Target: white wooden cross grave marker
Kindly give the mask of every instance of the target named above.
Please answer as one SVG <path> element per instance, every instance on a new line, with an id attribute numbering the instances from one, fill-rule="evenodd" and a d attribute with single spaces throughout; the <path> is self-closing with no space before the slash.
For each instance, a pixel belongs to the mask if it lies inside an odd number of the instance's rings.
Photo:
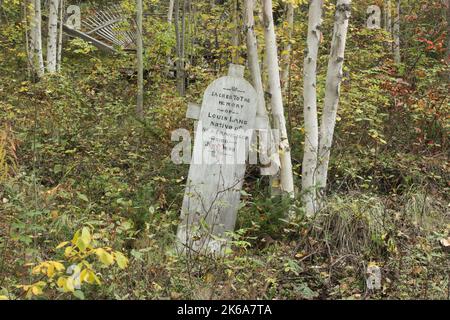
<path id="1" fill-rule="evenodd" d="M 244 66 L 230 64 L 228 75 L 220 78 L 211 83 L 204 93 L 201 109 L 197 106 L 191 104 L 188 109 L 187 116 L 199 120 L 197 124 L 194 145 L 181 213 L 181 222 L 178 228 L 177 236 L 179 247 L 182 251 L 189 250 L 199 253 L 212 253 L 223 254 L 227 244 L 226 233 L 234 230 L 240 198 L 246 167 L 246 161 L 255 125 L 257 102 L 257 94 L 252 85 L 243 78 Z"/>

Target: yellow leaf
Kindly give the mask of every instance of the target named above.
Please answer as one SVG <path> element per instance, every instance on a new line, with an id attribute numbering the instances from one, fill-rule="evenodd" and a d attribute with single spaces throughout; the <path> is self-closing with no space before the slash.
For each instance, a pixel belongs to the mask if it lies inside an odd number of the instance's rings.
<path id="1" fill-rule="evenodd" d="M 55 248 L 58 249 L 59 249 L 65 246 L 70 242 L 66 241 L 61 243 Z"/>
<path id="2" fill-rule="evenodd" d="M 101 283 L 101 282 L 97 276 L 97 274 L 96 276 L 93 272 L 92 275 L 94 279 L 94 280 L 99 286 Z"/>
<path id="3" fill-rule="evenodd" d="M 112 264 L 113 264 L 114 260 L 113 256 L 107 252 L 102 248 L 98 248 L 95 252 L 99 259 L 104 265 L 108 266 Z"/>
<path id="4" fill-rule="evenodd" d="M 64 252 L 65 257 L 70 257 L 73 250 L 73 247 L 67 247 L 65 250 L 65 254 Z"/>
<path id="5" fill-rule="evenodd" d="M 76 242 L 77 247 L 82 251 L 84 251 L 90 245 L 91 241 L 91 236 L 88 228 L 86 227 L 85 227 L 82 229 L 81 236 L 79 236 Z"/>
<path id="6" fill-rule="evenodd" d="M 28 292 L 28 295 L 32 294 L 33 295 L 40 295 L 44 292 L 42 290 L 44 286 L 45 288 L 46 283 L 42 281 L 40 281 L 33 284 Z"/>
<path id="7" fill-rule="evenodd" d="M 49 264 L 48 268 L 47 269 L 47 275 L 50 279 L 51 278 L 54 276 L 55 272 L 55 268 L 53 264 Z"/>
<path id="8" fill-rule="evenodd" d="M 56 270 L 59 271 L 63 271 L 65 268 L 63 264 L 59 262 L 55 261 L 52 262 L 52 263 Z"/>
<path id="9" fill-rule="evenodd" d="M 80 273 L 80 282 L 87 282 L 92 283 L 90 282 L 89 281 L 89 271 L 87 269 L 83 269 Z"/>
<path id="10" fill-rule="evenodd" d="M 128 259 L 120 252 L 115 251 L 115 257 L 117 264 L 120 267 L 118 268 L 125 269 L 127 267 L 128 263 Z"/>
<path id="11" fill-rule="evenodd" d="M 80 230 L 77 230 L 76 233 L 75 233 L 73 238 L 72 241 L 72 242 L 75 246 L 78 241 L 78 239 L 80 235 Z"/>
<path id="12" fill-rule="evenodd" d="M 213 274 L 209 273 L 207 275 L 206 273 L 205 279 L 206 283 L 211 283 L 213 282 L 215 277 L 214 276 Z"/>
<path id="13" fill-rule="evenodd" d="M 66 278 L 62 277 L 59 277 L 57 281 L 58 288 L 59 286 L 61 289 L 65 289 L 64 288 L 66 282 Z"/>
<path id="14" fill-rule="evenodd" d="M 7 296 L 1 295 L 0 296 L 0 300 L 9 300 Z"/>
<path id="15" fill-rule="evenodd" d="M 64 288 L 66 292 L 71 291 L 69 292 L 74 292 L 75 288 L 74 290 L 74 282 L 73 278 L 69 277 L 68 277 L 65 282 Z"/>
<path id="16" fill-rule="evenodd" d="M 40 273 L 42 266 L 40 265 L 37 266 L 32 269 L 32 274 L 36 274 Z"/>
<path id="17" fill-rule="evenodd" d="M 31 289 L 31 290 L 34 296 L 35 295 L 41 295 L 42 293 L 42 288 L 41 288 L 38 286 L 33 286 Z"/>

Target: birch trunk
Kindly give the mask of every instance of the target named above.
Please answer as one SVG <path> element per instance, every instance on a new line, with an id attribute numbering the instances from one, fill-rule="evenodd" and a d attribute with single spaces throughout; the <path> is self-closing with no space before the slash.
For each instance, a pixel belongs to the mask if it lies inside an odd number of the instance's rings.
<path id="1" fill-rule="evenodd" d="M 169 5 L 168 14 L 168 18 L 167 20 L 169 24 L 172 24 L 173 15 L 174 5 L 174 0 L 170 0 Z"/>
<path id="2" fill-rule="evenodd" d="M 57 51 L 58 29 L 58 14 L 59 0 L 49 0 L 49 17 L 48 26 L 47 49 L 47 70 L 50 74 L 56 72 L 57 60 Z"/>
<path id="3" fill-rule="evenodd" d="M 292 3 L 287 3 L 286 19 L 287 23 L 287 37 L 285 46 L 283 52 L 282 59 L 283 63 L 282 80 L 283 92 L 287 91 L 289 79 L 291 54 L 292 47 L 291 42 L 293 30 L 294 16 L 294 8 Z"/>
<path id="4" fill-rule="evenodd" d="M 317 184 L 320 197 L 324 194 L 326 185 L 329 161 L 334 132 L 340 93 L 340 87 L 343 75 L 343 66 L 349 20 L 351 13 L 351 0 L 337 0 L 334 27 L 327 72 L 325 98 L 320 128 L 319 155 L 319 161 L 317 171 Z"/>
<path id="5" fill-rule="evenodd" d="M 275 127 L 279 130 L 280 138 L 279 149 L 281 164 L 281 169 L 280 173 L 282 190 L 287 193 L 292 197 L 294 196 L 294 192 L 293 175 L 290 148 L 286 127 L 282 97 L 279 68 L 276 37 L 274 28 L 272 6 L 272 0 L 262 0 L 263 10 L 266 57 L 270 91 L 272 96 L 271 100 L 273 119 L 275 123 Z"/>
<path id="6" fill-rule="evenodd" d="M 302 197 L 307 216 L 312 216 L 316 210 L 316 183 L 315 179 L 318 155 L 318 130 L 316 80 L 317 62 L 319 46 L 322 37 L 321 30 L 323 0 L 312 0 L 309 7 L 307 45 L 307 49 L 304 62 L 304 125 L 305 131 L 304 154 L 302 168 Z"/>
<path id="7" fill-rule="evenodd" d="M 45 71 L 43 56 L 42 43 L 41 20 L 42 22 L 41 5 L 41 0 L 35 0 L 34 9 L 35 9 L 34 22 L 34 29 L 35 27 L 34 36 L 34 48 L 35 52 L 34 54 L 36 73 L 39 78 L 40 78 L 44 75 Z"/>
<path id="8" fill-rule="evenodd" d="M 257 128 L 263 130 L 259 136 L 259 150 L 261 166 L 261 175 L 274 175 L 278 172 L 280 165 L 279 155 L 275 146 L 273 136 L 272 136 L 270 123 L 266 108 L 264 91 L 261 72 L 258 55 L 257 38 L 254 29 L 255 22 L 254 19 L 254 0 L 244 0 L 246 22 L 245 23 L 247 47 L 248 63 L 252 79 L 253 85 L 257 93 L 257 98 L 258 102 L 257 109 L 257 117 L 262 120 L 261 127 Z"/>
<path id="9" fill-rule="evenodd" d="M 137 98 L 136 113 L 138 118 L 141 119 L 144 117 L 143 104 L 143 44 L 143 25 L 142 27 L 143 9 L 142 0 L 137 0 L 137 11 L 136 9 L 137 17 L 136 21 L 137 23 L 137 88 L 138 86 L 137 94 Z"/>
<path id="10" fill-rule="evenodd" d="M 176 68 L 177 88 L 178 92 L 179 91 L 178 84 L 178 78 L 181 72 L 180 67 L 180 43 L 179 12 L 179 1 L 181 0 L 174 0 L 174 25 L 175 29 L 176 45 L 175 52 L 176 50 L 176 64 L 175 62 Z"/>
<path id="11" fill-rule="evenodd" d="M 62 55 L 63 34 L 63 29 L 64 7 L 64 0 L 60 0 L 59 11 L 59 21 L 58 40 L 57 59 L 57 71 L 59 72 L 61 71 Z"/>
<path id="12" fill-rule="evenodd" d="M 400 42 L 400 19 L 401 11 L 400 13 L 401 7 L 401 0 L 397 0 L 396 7 L 396 16 L 394 22 L 393 34 L 394 38 L 394 62 L 397 64 L 401 63 Z"/>
<path id="13" fill-rule="evenodd" d="M 392 18 L 391 13 L 392 9 L 391 0 L 386 0 L 385 3 L 386 8 L 385 9 L 385 30 L 390 33 L 392 33 Z"/>
<path id="14" fill-rule="evenodd" d="M 26 35 L 27 45 L 27 51 L 28 63 L 32 74 L 34 75 L 37 73 L 35 61 L 36 61 L 35 56 L 35 36 L 36 38 L 35 31 L 36 31 L 35 24 L 35 10 L 34 8 L 35 4 L 35 0 L 27 0 L 25 4 L 25 15 L 27 23 Z"/>

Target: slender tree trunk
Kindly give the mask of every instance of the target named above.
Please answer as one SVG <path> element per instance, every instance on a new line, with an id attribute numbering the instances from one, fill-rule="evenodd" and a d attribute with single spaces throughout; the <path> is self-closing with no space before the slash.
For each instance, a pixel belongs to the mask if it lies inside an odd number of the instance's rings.
<path id="1" fill-rule="evenodd" d="M 177 88 L 178 92 L 180 93 L 178 82 L 179 82 L 179 78 L 181 73 L 181 67 L 180 69 L 181 64 L 180 60 L 181 44 L 180 37 L 179 16 L 179 1 L 181 0 L 174 0 L 174 20 L 175 20 L 174 24 L 175 28 L 176 46 L 176 68 Z"/>
<path id="2" fill-rule="evenodd" d="M 401 63 L 401 59 L 400 46 L 401 45 L 400 40 L 400 27 L 401 7 L 401 0 L 397 0 L 396 7 L 396 17 L 394 21 L 393 35 L 394 37 L 394 62 L 397 64 Z"/>
<path id="3" fill-rule="evenodd" d="M 446 9 L 447 35 L 447 43 L 446 56 L 445 61 L 448 63 L 446 64 L 450 64 L 450 0 L 446 0 Z M 448 79 L 450 79 L 450 72 L 448 72 Z"/>
<path id="4" fill-rule="evenodd" d="M 186 73 L 185 69 L 186 61 L 186 22 L 187 4 L 187 0 L 183 0 L 182 14 L 181 19 L 181 33 L 180 37 L 181 41 L 180 53 L 181 63 L 181 72 L 179 80 L 180 93 L 183 97 L 185 95 L 186 85 Z"/>
<path id="5" fill-rule="evenodd" d="M 137 0 L 137 11 L 136 9 L 137 17 L 137 67 L 137 86 L 138 88 L 137 93 L 137 97 L 136 114 L 139 119 L 143 119 L 144 115 L 143 104 L 143 98 L 144 94 L 143 85 L 143 25 L 142 21 L 143 17 L 143 7 L 142 0 Z"/>
<path id="6" fill-rule="evenodd" d="M 385 0 L 385 20 L 384 18 L 385 24 L 385 30 L 390 33 L 392 33 L 392 21 L 391 10 L 392 12 L 391 0 Z"/>
<path id="7" fill-rule="evenodd" d="M 279 155 L 272 136 L 270 123 L 266 108 L 264 90 L 259 62 L 257 40 L 254 28 L 255 23 L 254 18 L 254 8 L 255 0 L 244 0 L 246 22 L 245 23 L 247 46 L 248 63 L 252 78 L 253 85 L 257 93 L 258 102 L 257 113 L 257 117 L 263 119 L 262 128 L 263 130 L 259 136 L 259 143 L 260 161 L 265 162 L 271 160 L 271 165 L 270 167 L 264 163 L 261 169 L 261 175 L 273 175 L 278 172 L 280 165 Z M 269 159 L 265 159 L 266 155 L 267 155 Z"/>
<path id="8" fill-rule="evenodd" d="M 175 0 L 170 0 L 169 4 L 167 21 L 170 27 L 170 29 L 173 23 L 173 16 L 174 10 Z M 166 68 L 165 72 L 166 76 L 170 76 L 170 72 L 173 66 L 173 62 L 170 53 L 167 57 Z"/>
<path id="9" fill-rule="evenodd" d="M 26 0 L 24 8 L 24 13 L 26 21 L 27 26 L 26 31 L 26 46 L 29 69 L 34 77 L 36 73 L 36 67 L 35 62 L 36 60 L 34 55 L 35 53 L 35 47 L 34 49 L 35 43 L 35 11 L 34 6 L 35 4 L 34 0 Z"/>
<path id="10" fill-rule="evenodd" d="M 58 14 L 59 0 L 49 0 L 49 17 L 48 26 L 47 49 L 47 69 L 50 74 L 56 72 L 57 60 L 57 50 L 58 28 Z"/>
<path id="11" fill-rule="evenodd" d="M 183 4 L 181 22 L 181 30 L 180 27 L 180 14 L 179 16 L 180 8 L 180 0 L 175 0 L 174 11 L 175 24 L 176 42 L 176 49 L 177 57 L 176 61 L 177 79 L 177 89 L 180 95 L 183 96 L 185 95 L 185 81 L 184 62 L 185 44 L 184 46 L 185 40 L 185 26 L 186 28 L 185 19 L 185 0 L 183 0 Z"/>
<path id="12" fill-rule="evenodd" d="M 233 5 L 232 11 L 233 21 L 232 44 L 232 62 L 236 64 L 240 63 L 239 62 L 239 47 L 240 43 L 239 38 L 239 24 L 238 19 L 239 21 L 238 12 L 238 0 L 233 0 L 232 6 Z"/>
<path id="13" fill-rule="evenodd" d="M 293 30 L 294 16 L 294 8 L 292 3 L 286 3 L 287 11 L 286 9 L 287 32 L 287 37 L 285 46 L 283 52 L 282 59 L 283 63 L 282 74 L 282 80 L 283 92 L 286 93 L 288 87 L 290 70 L 291 58 L 291 53 L 292 47 L 291 42 Z"/>
<path id="14" fill-rule="evenodd" d="M 280 151 L 281 169 L 280 175 L 281 177 L 281 187 L 283 191 L 294 197 L 294 190 L 293 175 L 290 148 L 287 132 L 282 97 L 282 93 L 280 79 L 279 67 L 276 38 L 273 19 L 272 4 L 272 0 L 262 0 L 263 10 L 265 40 L 266 46 L 265 45 L 270 92 L 272 96 L 271 99 L 273 119 L 275 123 L 275 127 L 279 130 L 280 136 L 279 153 Z"/>
<path id="15" fill-rule="evenodd" d="M 324 195 L 327 179 L 329 161 L 334 132 L 340 93 L 340 87 L 343 75 L 343 66 L 349 20 L 351 12 L 351 0 L 337 0 L 334 27 L 327 72 L 324 109 L 322 114 L 320 130 L 319 152 L 319 160 L 317 172 L 317 184 L 320 196 Z"/>
<path id="16" fill-rule="evenodd" d="M 34 46 L 35 52 L 34 56 L 37 76 L 40 78 L 44 75 L 45 71 L 43 56 L 42 43 L 41 20 L 42 22 L 41 7 L 41 0 L 35 0 L 35 4 L 34 6 L 35 12 L 34 19 L 35 17 L 34 24 L 35 29 L 34 34 Z"/>
<path id="17" fill-rule="evenodd" d="M 170 0 L 169 5 L 168 14 L 168 18 L 167 20 L 169 24 L 172 24 L 173 15 L 174 7 L 174 0 Z"/>
<path id="18" fill-rule="evenodd" d="M 59 72 L 61 71 L 62 57 L 63 34 L 64 14 L 65 5 L 64 0 L 60 0 L 59 13 L 59 22 L 58 39 L 57 60 L 57 71 Z"/>
<path id="19" fill-rule="evenodd" d="M 319 46 L 322 37 L 321 30 L 323 0 L 311 0 L 309 8 L 307 44 L 307 49 L 304 64 L 304 125 L 305 131 L 304 154 L 302 168 L 302 196 L 307 216 L 312 216 L 316 210 L 316 178 L 315 180 L 318 152 L 318 135 L 317 102 L 316 82 L 317 62 Z"/>

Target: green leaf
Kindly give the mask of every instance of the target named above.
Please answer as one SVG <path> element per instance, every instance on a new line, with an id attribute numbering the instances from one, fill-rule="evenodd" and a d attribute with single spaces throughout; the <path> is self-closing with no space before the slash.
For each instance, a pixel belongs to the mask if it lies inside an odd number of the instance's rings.
<path id="1" fill-rule="evenodd" d="M 87 202 L 89 202 L 89 200 L 87 196 L 83 194 L 78 192 L 77 195 L 80 200 Z"/>
<path id="2" fill-rule="evenodd" d="M 118 268 L 125 269 L 127 267 L 128 263 L 128 259 L 120 252 L 115 251 L 115 257 L 117 264 L 120 267 Z"/>
<path id="3" fill-rule="evenodd" d="M 73 293 L 74 296 L 81 300 L 84 300 L 85 298 L 84 293 L 80 290 L 75 290 Z"/>

